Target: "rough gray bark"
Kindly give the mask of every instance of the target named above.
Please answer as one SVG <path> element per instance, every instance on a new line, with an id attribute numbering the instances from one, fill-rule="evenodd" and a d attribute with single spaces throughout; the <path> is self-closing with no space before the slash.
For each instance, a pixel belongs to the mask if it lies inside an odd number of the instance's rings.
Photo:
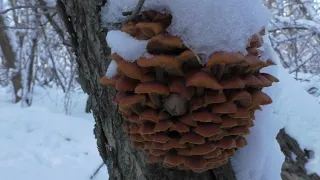
<path id="1" fill-rule="evenodd" d="M 282 129 L 279 134 L 278 133 L 277 139 L 280 145 L 281 149 L 285 156 L 285 161 L 282 167 L 282 172 L 281 176 L 283 180 L 320 180 L 320 177 L 315 174 L 313 174 L 307 175 L 306 171 L 304 167 L 312 153 L 310 151 L 306 150 L 301 150 L 297 141 L 292 138 L 288 135 L 286 133 L 284 129 Z M 296 159 L 293 159 L 292 153 L 296 154 Z"/>
<path id="2" fill-rule="evenodd" d="M 94 130 L 96 137 L 99 151 L 102 158 L 108 167 L 110 179 L 123 180 L 177 180 L 175 179 L 191 180 L 195 179 L 200 180 L 235 180 L 234 173 L 230 164 L 217 169 L 199 174 L 197 173 L 181 171 L 177 169 L 167 169 L 158 164 L 147 164 L 143 154 L 131 148 L 128 136 L 122 130 L 122 125 L 123 121 L 117 112 L 117 108 L 111 101 L 114 91 L 100 85 L 99 80 L 106 70 L 107 58 L 110 52 L 107 46 L 105 39 L 107 31 L 101 27 L 99 16 L 100 16 L 100 8 L 107 2 L 103 0 L 57 0 L 57 9 L 66 26 L 71 37 L 77 58 L 77 62 L 79 70 L 79 74 L 84 77 L 83 86 L 92 99 L 92 109 L 96 124 Z"/>

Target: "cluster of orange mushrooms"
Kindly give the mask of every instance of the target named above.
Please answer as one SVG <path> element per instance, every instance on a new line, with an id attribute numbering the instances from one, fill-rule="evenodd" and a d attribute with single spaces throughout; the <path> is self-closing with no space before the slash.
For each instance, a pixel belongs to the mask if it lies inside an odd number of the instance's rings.
<path id="1" fill-rule="evenodd" d="M 166 32 L 166 28 L 171 24 L 171 14 L 162 14 L 155 11 L 144 11 L 137 20 L 129 22 L 121 27 L 121 31 L 125 32 L 139 40 L 148 40 L 147 52 L 152 55 L 150 58 L 142 57 L 131 63 L 126 61 L 119 54 L 113 53 L 110 58 L 117 63 L 117 76 L 108 79 L 105 75 L 101 79 L 101 83 L 106 86 L 113 86 L 117 91 L 113 101 L 118 105 L 119 112 L 125 120 L 124 130 L 129 136 L 133 147 L 143 151 L 146 155 L 149 163 L 161 163 L 170 168 L 177 167 L 184 170 L 191 170 L 195 172 L 201 172 L 218 167 L 228 162 L 229 157 L 233 156 L 236 150 L 247 145 L 244 135 L 248 135 L 255 119 L 254 112 L 261 109 L 260 105 L 266 105 L 272 103 L 272 99 L 266 94 L 261 91 L 262 88 L 271 86 L 273 82 L 279 82 L 277 78 L 269 74 L 258 72 L 262 68 L 276 64 L 270 59 L 264 62 L 258 58 L 262 52 L 258 49 L 262 44 L 263 31 L 251 37 L 247 47 L 248 54 L 216 52 L 211 55 L 206 64 L 202 64 L 199 56 L 192 50 L 187 48 L 179 38 Z"/>

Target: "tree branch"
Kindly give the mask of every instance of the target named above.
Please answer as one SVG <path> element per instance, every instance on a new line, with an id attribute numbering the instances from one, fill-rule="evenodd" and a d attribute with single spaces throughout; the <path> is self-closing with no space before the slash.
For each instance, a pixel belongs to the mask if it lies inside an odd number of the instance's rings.
<path id="1" fill-rule="evenodd" d="M 48 11 L 54 11 L 57 9 L 54 7 L 45 6 L 39 5 L 29 5 L 25 6 L 18 6 L 7 9 L 1 12 L 0 13 L 0 14 L 4 14 L 8 12 L 13 10 L 27 8 L 36 9 L 40 8 L 41 9 L 46 9 Z"/>
<path id="2" fill-rule="evenodd" d="M 124 22 L 125 23 L 129 22 L 130 21 L 131 21 L 137 17 L 140 12 L 140 11 L 142 8 L 145 1 L 146 0 L 139 0 L 139 1 L 135 8 L 131 14 Z"/>

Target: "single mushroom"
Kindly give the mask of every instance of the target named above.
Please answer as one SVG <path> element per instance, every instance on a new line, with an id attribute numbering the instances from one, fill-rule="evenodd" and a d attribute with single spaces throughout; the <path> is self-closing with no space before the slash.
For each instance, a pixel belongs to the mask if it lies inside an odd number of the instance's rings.
<path id="1" fill-rule="evenodd" d="M 176 138 L 171 138 L 168 142 L 163 145 L 163 150 L 168 150 L 176 148 L 185 148 L 185 146 L 183 144 L 179 143 L 180 138 L 178 137 L 174 137 Z"/>
<path id="2" fill-rule="evenodd" d="M 205 141 L 204 137 L 201 136 L 192 132 L 188 132 L 190 133 L 187 133 L 183 135 L 182 136 L 179 142 L 181 144 L 187 143 L 196 144 L 204 144 L 205 142 Z"/>
<path id="3" fill-rule="evenodd" d="M 191 99 L 194 94 L 194 88 L 192 87 L 188 87 L 184 84 L 186 84 L 186 80 L 185 79 L 181 77 L 173 78 L 169 85 L 170 92 L 176 93 L 180 95 L 184 98 L 188 100 L 192 100 Z"/>
<path id="4" fill-rule="evenodd" d="M 273 102 L 271 98 L 266 94 L 261 91 L 256 91 L 251 95 L 252 97 L 252 102 L 250 108 L 251 108 L 261 105 L 267 105 L 272 103 Z"/>
<path id="5" fill-rule="evenodd" d="M 133 37 L 135 37 L 137 34 L 137 30 L 138 30 L 135 24 L 131 23 L 127 23 L 127 24 L 122 25 L 120 29 L 120 31 L 124 32 L 132 36 Z"/>
<path id="6" fill-rule="evenodd" d="M 192 113 L 192 118 L 194 121 L 203 122 L 217 122 L 217 123 L 221 122 L 221 118 L 219 116 L 215 115 L 210 112 L 206 110 L 198 110 L 200 111 L 196 111 Z"/>
<path id="7" fill-rule="evenodd" d="M 188 87 L 191 86 L 193 86 L 201 88 L 207 88 L 215 90 L 219 90 L 223 88 L 222 87 L 215 78 L 211 76 L 208 72 L 200 71 L 193 73 L 187 78 L 187 82 L 186 82 Z"/>
<path id="8" fill-rule="evenodd" d="M 204 107 L 208 105 L 205 103 L 205 99 L 200 97 L 193 97 L 190 102 L 191 105 L 190 110 L 193 111 L 200 109 L 202 107 Z"/>
<path id="9" fill-rule="evenodd" d="M 228 136 L 229 137 L 225 137 L 220 140 L 216 145 L 217 145 L 217 147 L 224 149 L 228 149 L 235 148 L 236 146 L 236 142 L 234 137 Z"/>
<path id="10" fill-rule="evenodd" d="M 177 149 L 177 154 L 179 155 L 188 156 L 192 156 L 191 151 L 191 149 L 187 148 L 180 148 L 182 149 Z"/>
<path id="11" fill-rule="evenodd" d="M 227 116 L 222 118 L 222 122 L 220 127 L 223 128 L 230 128 L 234 127 L 238 125 L 238 121 L 235 119 Z"/>
<path id="12" fill-rule="evenodd" d="M 138 85 L 135 89 L 135 93 L 140 94 L 148 94 L 152 102 L 156 107 L 160 108 L 162 103 L 159 97 L 159 95 L 169 95 L 169 88 L 166 86 L 160 83 L 155 81 L 150 81 L 152 82 L 144 82 Z"/>
<path id="13" fill-rule="evenodd" d="M 207 139 L 210 141 L 217 141 L 222 139 L 223 137 L 228 136 L 228 132 L 227 131 L 222 129 L 220 133 L 212 136 Z"/>
<path id="14" fill-rule="evenodd" d="M 222 114 L 226 114 L 235 113 L 237 112 L 237 107 L 235 103 L 231 101 L 229 101 L 224 103 L 218 104 L 214 104 L 212 108 L 212 113 Z"/>
<path id="15" fill-rule="evenodd" d="M 179 121 L 185 124 L 190 126 L 197 127 L 197 122 L 195 121 L 193 121 L 192 116 L 193 115 L 187 114 L 184 115 L 178 118 Z"/>
<path id="16" fill-rule="evenodd" d="M 231 135 L 246 135 L 250 134 L 250 129 L 246 126 L 237 126 L 239 127 L 235 127 L 228 130 L 228 134 Z"/>
<path id="17" fill-rule="evenodd" d="M 238 76 L 233 76 L 233 77 L 225 79 L 223 79 L 220 81 L 220 85 L 224 88 L 222 89 L 243 89 L 245 86 L 245 81 L 244 81 Z"/>
<path id="18" fill-rule="evenodd" d="M 141 120 L 146 120 L 151 121 L 155 123 L 157 123 L 159 120 L 159 112 L 158 114 L 157 110 L 150 108 L 146 109 L 141 113 L 141 114 L 139 118 Z"/>
<path id="19" fill-rule="evenodd" d="M 208 104 L 206 105 L 210 104 L 221 103 L 226 102 L 226 98 L 223 92 L 219 93 L 220 92 L 210 90 L 206 90 L 204 98 L 205 102 L 205 104 Z"/>
<path id="20" fill-rule="evenodd" d="M 264 76 L 260 74 L 257 74 L 256 76 L 262 83 L 262 87 L 270 87 L 272 85 L 272 81 L 271 81 Z"/>
<path id="21" fill-rule="evenodd" d="M 270 81 L 273 82 L 280 82 L 278 81 L 280 80 L 275 77 L 267 73 L 259 73 Z"/>
<path id="22" fill-rule="evenodd" d="M 197 127 L 193 129 L 193 133 L 194 132 L 204 137 L 210 137 L 218 134 L 222 132 L 220 126 L 220 124 L 210 123 L 204 123 L 206 124 L 201 124 L 197 126 Z"/>
<path id="23" fill-rule="evenodd" d="M 228 97 L 229 100 L 234 101 L 247 100 L 245 101 L 251 102 L 251 97 L 250 93 L 247 93 L 249 92 L 242 90 L 244 91 L 234 92 L 236 93 L 231 93 Z"/>
<path id="24" fill-rule="evenodd" d="M 239 52 L 235 53 L 217 52 L 216 52 L 212 54 L 208 61 L 206 65 L 207 68 L 211 68 L 213 65 L 222 64 L 230 64 L 240 62 L 244 60 L 244 56 Z"/>
<path id="25" fill-rule="evenodd" d="M 235 118 L 250 118 L 250 114 L 249 110 L 248 110 L 245 108 L 243 108 L 239 107 L 235 113 L 231 114 L 229 114 L 230 117 Z"/>
<path id="26" fill-rule="evenodd" d="M 191 148 L 191 154 L 194 155 L 204 155 L 209 153 L 213 151 L 217 148 L 214 144 L 210 143 L 206 143 L 204 144 L 195 146 Z"/>
<path id="27" fill-rule="evenodd" d="M 145 141 L 140 134 L 131 134 L 130 137 L 131 142 L 132 141 L 139 142 L 144 142 Z"/>
<path id="28" fill-rule="evenodd" d="M 174 123 L 173 126 L 168 130 L 172 131 L 176 131 L 180 133 L 190 132 L 188 131 L 190 131 L 190 127 L 187 125 L 183 123 L 178 121 L 179 122 Z"/>
<path id="29" fill-rule="evenodd" d="M 130 130 L 130 134 L 138 134 L 140 129 L 140 128 L 137 124 L 131 123 L 129 126 Z"/>
<path id="30" fill-rule="evenodd" d="M 158 35 L 153 37 L 149 40 L 146 48 L 148 53 L 153 54 L 170 54 L 174 53 L 178 51 L 178 52 L 185 48 L 184 44 L 183 44 L 182 40 L 175 36 L 173 36 L 160 34 Z"/>
<path id="31" fill-rule="evenodd" d="M 164 159 L 164 163 L 169 164 L 173 166 L 177 166 L 184 163 L 184 158 L 185 160 L 184 156 L 178 155 L 166 155 Z"/>
<path id="32" fill-rule="evenodd" d="M 162 120 L 157 123 L 156 124 L 154 128 L 155 133 L 156 132 L 160 132 L 168 130 L 169 128 L 173 126 L 173 124 L 172 120 Z"/>
<path id="33" fill-rule="evenodd" d="M 161 143 L 165 143 L 169 141 L 170 139 L 170 137 L 169 136 L 162 132 L 158 133 L 156 133 L 153 137 L 153 142 Z"/>
<path id="34" fill-rule="evenodd" d="M 247 86 L 256 87 L 261 87 L 263 84 L 263 82 L 258 78 L 254 75 L 247 75 L 243 78 L 242 79 Z"/>
<path id="35" fill-rule="evenodd" d="M 222 151 L 221 148 L 217 148 L 213 151 L 203 155 L 204 158 L 209 159 L 217 157 L 220 155 L 221 155 Z"/>
<path id="36" fill-rule="evenodd" d="M 242 137 L 244 136 L 239 136 L 236 140 L 236 144 L 237 148 L 239 148 L 243 147 L 247 145 L 247 141 L 246 138 Z"/>
<path id="37" fill-rule="evenodd" d="M 117 54 L 113 53 L 114 54 L 111 54 L 110 58 L 116 62 L 118 67 L 121 71 L 122 72 L 129 77 L 133 79 L 137 79 L 138 80 L 142 79 L 143 75 L 148 71 L 144 68 L 140 67 L 135 63 L 131 63 L 126 61 L 121 57 Z"/>
<path id="38" fill-rule="evenodd" d="M 102 76 L 100 79 L 100 83 L 105 86 L 110 86 L 114 87 L 118 78 L 119 78 L 119 76 L 115 76 L 111 78 L 107 78 L 106 75 Z"/>
<path id="39" fill-rule="evenodd" d="M 148 122 L 144 122 L 141 127 L 139 131 L 140 134 L 152 134 L 156 133 L 154 131 L 154 127 L 155 127 L 154 123 Z"/>
<path id="40" fill-rule="evenodd" d="M 134 91 L 134 90 L 138 83 L 138 81 L 134 79 L 128 77 L 124 75 L 120 77 L 116 80 L 115 86 L 116 90 L 121 91 Z"/>
<path id="41" fill-rule="evenodd" d="M 136 26 L 138 31 L 136 37 L 139 40 L 146 40 L 152 38 L 154 36 L 159 34 L 165 30 L 163 25 L 161 23 L 153 22 L 140 22 L 136 24 Z"/>

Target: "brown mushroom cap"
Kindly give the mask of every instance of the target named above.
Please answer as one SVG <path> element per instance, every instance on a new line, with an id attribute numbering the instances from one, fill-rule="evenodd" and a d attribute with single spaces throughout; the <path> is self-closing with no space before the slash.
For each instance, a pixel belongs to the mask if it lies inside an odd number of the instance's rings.
<path id="1" fill-rule="evenodd" d="M 118 66 L 118 67 L 121 71 L 122 72 L 129 77 L 133 79 L 138 79 L 138 80 L 142 79 L 143 75 L 146 73 L 146 69 L 140 67 L 135 63 L 126 62 L 124 59 L 117 54 L 113 54 L 109 57 L 116 62 Z"/>
<path id="2" fill-rule="evenodd" d="M 134 90 L 138 83 L 138 81 L 134 79 L 132 79 L 124 75 L 125 76 L 122 76 L 116 80 L 115 86 L 116 90 L 121 91 L 134 91 Z"/>
<path id="3" fill-rule="evenodd" d="M 170 92 L 168 87 L 158 82 L 154 81 L 150 82 L 144 82 L 138 85 L 135 89 L 135 93 L 139 94 L 146 93 L 154 93 L 158 94 L 169 95 Z"/>
<path id="4" fill-rule="evenodd" d="M 183 144 L 179 143 L 179 138 L 171 138 L 168 142 L 163 145 L 163 150 L 168 150 L 176 148 L 185 148 L 185 146 Z"/>
<path id="5" fill-rule="evenodd" d="M 192 132 L 188 132 L 190 133 L 187 133 L 183 135 L 182 136 L 179 142 L 181 144 L 187 143 L 198 144 L 204 144 L 205 142 L 205 141 L 204 137 L 201 136 Z"/>
<path id="6" fill-rule="evenodd" d="M 230 137 L 225 137 L 220 140 L 217 144 L 218 147 L 224 149 L 230 149 L 236 147 L 236 142 L 234 137 L 232 137 L 228 136 Z"/>
<path id="7" fill-rule="evenodd" d="M 236 141 L 237 148 L 239 148 L 243 147 L 247 145 L 247 140 L 243 137 L 241 136 L 237 138 Z"/>
<path id="8" fill-rule="evenodd" d="M 218 134 L 212 136 L 207 139 L 210 141 L 215 141 L 220 140 L 224 137 L 229 135 L 227 131 L 225 130 L 220 130 L 222 131 Z"/>
<path id="9" fill-rule="evenodd" d="M 217 148 L 214 144 L 210 143 L 205 143 L 207 144 L 198 145 L 191 148 L 191 155 L 204 155 L 209 153 L 213 151 Z"/>
<path id="10" fill-rule="evenodd" d="M 115 99 L 113 100 L 118 104 L 127 105 L 131 105 L 145 100 L 145 96 L 143 95 L 136 95 L 138 94 L 132 95 L 128 95 L 127 93 L 123 92 L 118 92 L 116 95 Z"/>
<path id="11" fill-rule="evenodd" d="M 159 34 L 165 30 L 163 25 L 161 23 L 151 22 L 140 22 L 136 24 L 136 26 L 138 29 L 138 35 L 135 37 L 139 40 L 145 40 L 149 39 L 154 36 Z"/>
<path id="12" fill-rule="evenodd" d="M 152 148 L 155 149 L 162 150 L 163 148 L 163 144 L 162 143 L 152 142 Z"/>
<path id="13" fill-rule="evenodd" d="M 175 166 L 177 166 L 184 163 L 184 158 L 185 160 L 184 156 L 178 155 L 166 155 L 164 159 L 164 163 L 169 164 Z"/>
<path id="14" fill-rule="evenodd" d="M 221 155 L 222 151 L 220 148 L 217 148 L 213 151 L 208 153 L 203 156 L 204 158 L 209 159 L 214 158 L 220 155 Z"/>
<path id="15" fill-rule="evenodd" d="M 140 117 L 134 114 L 132 115 L 127 117 L 126 120 L 130 122 L 140 124 L 141 122 L 142 121 L 138 118 Z"/>
<path id="16" fill-rule="evenodd" d="M 247 86 L 260 87 L 264 84 L 263 83 L 260 79 L 253 75 L 248 75 L 244 77 L 243 80 L 244 82 Z"/>
<path id="17" fill-rule="evenodd" d="M 153 137 L 153 141 L 159 143 L 165 143 L 169 141 L 170 140 L 169 136 L 164 133 L 156 133 Z"/>
<path id="18" fill-rule="evenodd" d="M 100 83 L 105 86 L 115 86 L 116 82 L 119 77 L 120 76 L 116 76 L 111 78 L 110 79 L 106 77 L 106 75 L 102 76 L 100 79 Z"/>
<path id="19" fill-rule="evenodd" d="M 268 87 L 272 85 L 272 81 L 271 81 L 264 76 L 260 74 L 256 75 L 256 77 L 262 82 L 262 86 L 264 87 Z"/>
<path id="20" fill-rule="evenodd" d="M 190 114 L 186 114 L 178 118 L 179 121 L 187 125 L 195 127 L 197 126 L 197 122 L 195 121 L 193 121 L 192 116 Z"/>
<path id="21" fill-rule="evenodd" d="M 141 127 L 139 132 L 141 133 L 139 134 L 152 134 L 156 133 L 154 131 L 154 127 L 155 127 L 154 123 L 146 122 L 144 122 Z"/>
<path id="22" fill-rule="evenodd" d="M 251 97 L 250 93 L 249 93 L 246 91 L 238 91 L 240 92 L 233 93 L 230 95 L 228 99 L 230 99 L 232 101 L 246 100 L 250 102 L 251 102 Z"/>
<path id="23" fill-rule="evenodd" d="M 174 123 L 172 127 L 171 126 L 170 131 L 176 131 L 182 133 L 188 132 L 190 131 L 190 127 L 187 125 L 183 123 L 178 121 L 179 122 Z"/>
<path id="24" fill-rule="evenodd" d="M 225 116 L 227 117 L 223 117 L 222 120 L 221 128 L 229 128 L 234 127 L 238 125 L 238 121 L 236 119 L 229 117 Z"/>
<path id="25" fill-rule="evenodd" d="M 129 125 L 130 131 L 130 133 L 133 134 L 138 134 L 140 129 L 140 127 L 136 124 L 132 123 Z"/>
<path id="26" fill-rule="evenodd" d="M 218 90 L 222 89 L 222 87 L 215 78 L 210 75 L 209 73 L 203 71 L 199 71 L 192 74 L 192 75 L 187 78 L 187 86 L 191 86 L 207 88 L 211 89 Z"/>
<path id="27" fill-rule="evenodd" d="M 205 110 L 201 110 L 199 111 L 193 112 L 192 114 L 192 118 L 194 121 L 205 122 L 212 122 L 213 120 L 213 116 L 211 112 Z"/>
<path id="28" fill-rule="evenodd" d="M 225 93 L 221 93 L 213 91 L 208 90 L 205 92 L 204 101 L 205 99 L 205 104 L 206 104 L 222 103 L 226 101 L 226 98 L 224 94 Z"/>
<path id="29" fill-rule="evenodd" d="M 252 107 L 259 105 L 265 105 L 270 104 L 272 103 L 272 99 L 266 94 L 261 91 L 257 91 L 253 93 L 252 96 Z"/>
<path id="30" fill-rule="evenodd" d="M 173 126 L 173 124 L 172 120 L 163 120 L 159 121 L 155 126 L 154 129 L 155 132 L 159 132 L 168 130 L 169 128 Z"/>
<path id="31" fill-rule="evenodd" d="M 155 79 L 155 78 L 151 73 L 147 73 L 145 74 L 144 74 L 141 80 L 141 82 L 145 82 L 154 81 Z"/>
<path id="32" fill-rule="evenodd" d="M 160 34 L 151 38 L 148 42 L 147 47 L 147 52 L 151 54 L 167 54 L 177 49 L 183 49 L 184 47 L 182 40 L 175 36 L 172 36 Z"/>
<path id="33" fill-rule="evenodd" d="M 224 89 L 242 89 L 244 88 L 246 84 L 244 83 L 246 82 L 241 79 L 241 78 L 237 76 L 233 76 L 233 77 L 226 79 L 221 80 L 220 83 L 220 84 L 223 88 Z"/>
<path id="34" fill-rule="evenodd" d="M 193 97 L 191 100 L 190 105 L 191 103 L 191 111 L 194 111 L 202 107 L 208 105 L 205 103 L 205 99 L 200 97 Z"/>
<path id="35" fill-rule="evenodd" d="M 164 156 L 155 156 L 151 154 L 148 154 L 147 158 L 147 162 L 150 163 L 155 163 L 162 162 L 164 158 Z"/>
<path id="36" fill-rule="evenodd" d="M 250 118 L 250 112 L 245 108 L 238 108 L 236 112 L 233 114 L 228 115 L 233 118 Z"/>
<path id="37" fill-rule="evenodd" d="M 159 120 L 159 115 L 157 111 L 153 109 L 149 108 L 145 110 L 141 113 L 141 114 L 139 118 L 141 120 L 147 120 L 157 123 Z"/>
<path id="38" fill-rule="evenodd" d="M 230 101 L 223 103 L 219 104 L 215 104 L 212 109 L 213 114 L 214 113 L 223 114 L 236 113 L 237 111 L 237 107 L 235 103 L 231 101 Z"/>
<path id="39" fill-rule="evenodd" d="M 132 141 L 139 142 L 144 142 L 145 141 L 140 134 L 131 134 L 130 137 L 131 142 Z"/>
<path id="40" fill-rule="evenodd" d="M 162 156 L 166 154 L 167 152 L 167 150 L 153 149 L 151 149 L 150 153 L 153 155 L 158 156 Z"/>
<path id="41" fill-rule="evenodd" d="M 179 73 L 181 76 L 183 73 L 183 72 L 181 68 L 181 64 L 180 62 L 176 60 L 175 56 L 161 55 L 155 55 L 150 58 L 140 58 L 137 60 L 137 64 L 142 67 L 159 67 L 167 69 L 173 69 Z"/>
<path id="42" fill-rule="evenodd" d="M 244 60 L 244 56 L 240 53 L 231 53 L 219 52 L 215 52 L 217 53 L 213 53 L 211 57 L 209 59 L 206 65 L 207 68 L 209 68 L 213 66 L 213 65 L 220 64 L 229 64 L 239 62 Z"/>
<path id="43" fill-rule="evenodd" d="M 194 88 L 190 87 L 186 87 L 185 83 L 185 79 L 183 78 L 174 78 L 169 85 L 170 92 L 177 93 L 183 97 L 184 98 L 188 100 L 190 100 L 192 97 L 194 93 Z"/>
<path id="44" fill-rule="evenodd" d="M 198 156 L 194 156 L 190 157 L 186 157 L 185 160 L 184 164 L 190 168 L 193 169 L 204 169 L 206 167 L 207 163 L 206 159 L 203 158 Z"/>
<path id="45" fill-rule="evenodd" d="M 206 123 L 204 124 L 198 125 L 194 130 L 193 128 L 193 132 L 194 132 L 204 137 L 210 137 L 218 134 L 222 132 L 220 126 L 220 124 L 210 123 Z"/>
<path id="46" fill-rule="evenodd" d="M 251 67 L 255 67 L 259 66 L 263 64 L 264 66 L 264 62 L 259 59 L 259 57 L 251 55 L 246 55 L 248 56 L 245 56 L 244 60 L 248 66 L 249 65 Z"/>
<path id="47" fill-rule="evenodd" d="M 237 126 L 239 127 L 230 128 L 232 129 L 228 130 L 229 135 L 246 135 L 250 134 L 250 131 L 248 127 L 246 126 Z"/>
<path id="48" fill-rule="evenodd" d="M 134 37 L 136 36 L 137 32 L 137 28 L 135 24 L 124 24 L 120 29 L 120 31 L 125 32 L 130 35 Z"/>
<path id="49" fill-rule="evenodd" d="M 280 80 L 275 77 L 267 73 L 262 73 L 260 74 L 269 80 L 269 81 L 274 82 L 280 82 L 278 81 Z"/>

